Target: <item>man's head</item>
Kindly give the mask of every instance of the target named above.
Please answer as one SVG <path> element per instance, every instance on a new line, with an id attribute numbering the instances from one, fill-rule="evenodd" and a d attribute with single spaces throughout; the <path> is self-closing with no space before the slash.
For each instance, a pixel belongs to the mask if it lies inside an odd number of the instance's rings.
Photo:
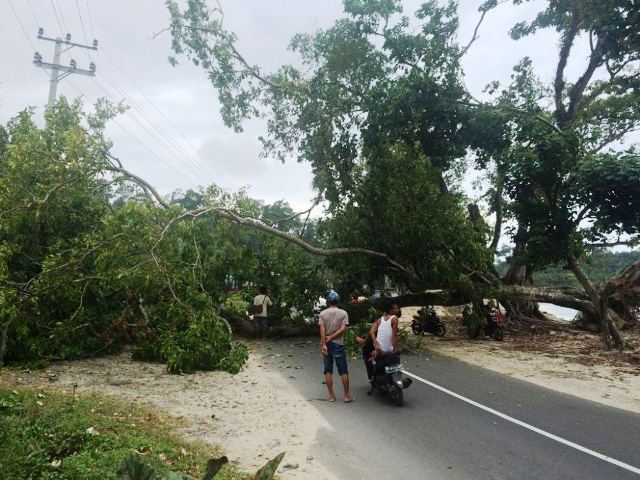
<path id="1" fill-rule="evenodd" d="M 268 289 L 267 287 L 263 285 L 264 286 L 260 286 L 259 291 L 260 294 L 266 295 L 268 293 Z"/>
<path id="2" fill-rule="evenodd" d="M 329 294 L 327 298 L 327 301 L 328 305 L 333 306 L 337 306 L 340 301 L 340 297 L 339 297 L 338 293 L 332 290 Z"/>
<path id="3" fill-rule="evenodd" d="M 390 299 L 389 299 L 385 301 L 384 308 L 386 314 L 391 315 L 397 315 L 399 309 L 397 304 L 394 300 Z"/>

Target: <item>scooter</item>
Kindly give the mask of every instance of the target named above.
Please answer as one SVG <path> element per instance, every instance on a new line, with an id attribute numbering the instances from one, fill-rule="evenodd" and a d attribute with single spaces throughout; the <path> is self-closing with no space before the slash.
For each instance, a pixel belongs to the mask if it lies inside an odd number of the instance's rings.
<path id="1" fill-rule="evenodd" d="M 415 335 L 424 335 L 424 333 L 430 333 L 436 336 L 441 337 L 445 335 L 446 329 L 441 319 L 436 314 L 434 308 L 426 307 L 419 310 L 417 315 L 414 315 L 411 324 L 411 329 Z"/>
<path id="2" fill-rule="evenodd" d="M 402 371 L 403 366 L 400 360 L 400 356 L 395 354 L 384 354 L 376 360 L 374 377 L 370 380 L 371 386 L 367 393 L 370 395 L 377 389 L 386 393 L 392 398 L 397 406 L 403 406 L 403 390 L 409 387 L 412 383 L 412 378 L 404 377 Z"/>

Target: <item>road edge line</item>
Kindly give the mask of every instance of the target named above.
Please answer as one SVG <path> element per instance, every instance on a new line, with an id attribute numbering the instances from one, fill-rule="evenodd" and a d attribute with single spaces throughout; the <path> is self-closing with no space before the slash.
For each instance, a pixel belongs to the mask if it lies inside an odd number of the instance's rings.
<path id="1" fill-rule="evenodd" d="M 482 404 L 434 383 L 410 372 L 403 370 L 404 374 L 429 386 L 442 392 L 510 422 L 548 438 L 577 450 L 614 465 L 636 474 L 640 476 L 640 468 L 636 467 L 590 449 L 529 424 L 491 408 Z"/>

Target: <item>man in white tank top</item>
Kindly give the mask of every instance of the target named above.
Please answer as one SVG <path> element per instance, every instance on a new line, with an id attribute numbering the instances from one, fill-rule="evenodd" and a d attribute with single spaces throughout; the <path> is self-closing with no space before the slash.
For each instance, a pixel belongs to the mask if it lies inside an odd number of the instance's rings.
<path id="1" fill-rule="evenodd" d="M 397 315 L 398 307 L 391 299 L 385 305 L 385 314 L 375 322 L 370 331 L 370 335 L 375 347 L 375 352 L 371 355 L 375 358 L 384 353 L 394 353 L 398 352 L 398 331 L 399 323 Z"/>

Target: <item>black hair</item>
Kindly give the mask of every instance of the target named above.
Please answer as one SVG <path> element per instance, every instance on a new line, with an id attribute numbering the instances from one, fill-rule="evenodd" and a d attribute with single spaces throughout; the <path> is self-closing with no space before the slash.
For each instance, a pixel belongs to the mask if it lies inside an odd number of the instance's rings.
<path id="1" fill-rule="evenodd" d="M 397 305 L 397 302 L 392 298 L 390 298 L 385 300 L 383 306 L 385 314 L 386 313 L 390 313 L 394 305 Z"/>
<path id="2" fill-rule="evenodd" d="M 259 287 L 259 293 L 262 294 L 267 294 L 268 290 L 268 289 L 265 285 Z"/>

